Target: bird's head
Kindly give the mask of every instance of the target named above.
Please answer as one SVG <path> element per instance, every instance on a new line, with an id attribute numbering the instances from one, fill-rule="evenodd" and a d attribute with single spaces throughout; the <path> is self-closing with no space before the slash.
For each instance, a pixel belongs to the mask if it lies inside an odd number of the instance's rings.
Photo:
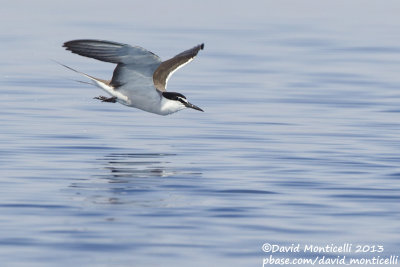
<path id="1" fill-rule="evenodd" d="M 163 92 L 162 95 L 167 101 L 168 104 L 166 105 L 172 106 L 168 108 L 177 109 L 173 112 L 186 108 L 191 108 L 200 111 L 204 112 L 202 109 L 188 102 L 185 96 L 179 93 L 173 92 Z"/>

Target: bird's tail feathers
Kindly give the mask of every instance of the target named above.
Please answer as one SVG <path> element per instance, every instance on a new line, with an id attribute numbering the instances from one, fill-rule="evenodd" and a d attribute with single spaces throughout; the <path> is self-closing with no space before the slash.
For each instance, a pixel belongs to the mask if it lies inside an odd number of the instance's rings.
<path id="1" fill-rule="evenodd" d="M 91 82 L 84 81 L 72 79 L 70 79 L 76 82 L 78 82 L 84 84 L 94 85 L 93 81 Z"/>
<path id="2" fill-rule="evenodd" d="M 110 81 L 105 80 L 97 78 L 82 72 L 72 68 L 64 64 L 54 60 L 56 63 L 68 69 L 84 76 L 91 80 L 91 83 L 82 81 L 76 81 L 79 82 L 88 84 L 92 84 L 99 87 L 103 89 L 105 89 L 105 87 L 112 88 L 111 84 L 110 86 Z"/>

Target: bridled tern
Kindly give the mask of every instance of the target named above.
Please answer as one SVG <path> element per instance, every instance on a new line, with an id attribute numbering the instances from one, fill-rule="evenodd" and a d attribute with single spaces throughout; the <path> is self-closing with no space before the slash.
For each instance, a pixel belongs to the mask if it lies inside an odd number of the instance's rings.
<path id="1" fill-rule="evenodd" d="M 134 107 L 149 112 L 161 115 L 166 115 L 171 114 L 186 108 L 191 108 L 196 110 L 203 111 L 202 109 L 188 102 L 185 96 L 179 93 L 166 91 L 167 83 L 169 79 L 174 72 L 194 59 L 200 50 L 204 49 L 204 43 L 183 52 L 166 61 L 162 61 L 157 55 L 141 47 L 101 40 L 91 40 L 83 39 L 64 42 L 63 47 L 75 54 L 103 61 L 117 64 L 110 81 L 96 78 L 87 74 L 80 72 L 62 64 L 69 69 L 81 74 L 90 79 L 92 83 L 107 92 L 111 97 L 100 96 L 94 98 L 105 102 L 109 102 L 113 103 L 118 102 L 127 106 Z"/>

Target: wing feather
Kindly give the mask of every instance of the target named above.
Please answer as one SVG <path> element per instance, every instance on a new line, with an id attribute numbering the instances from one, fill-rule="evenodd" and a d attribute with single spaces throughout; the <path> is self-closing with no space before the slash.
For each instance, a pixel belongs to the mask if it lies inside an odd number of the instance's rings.
<path id="1" fill-rule="evenodd" d="M 73 53 L 83 56 L 96 59 L 102 61 L 113 63 L 135 64 L 136 65 L 143 64 L 147 65 L 152 64 L 156 62 L 160 63 L 161 61 L 159 57 L 153 53 L 141 47 L 137 46 L 132 46 L 115 42 L 100 40 L 96 40 L 83 39 L 79 40 L 74 40 L 66 42 L 62 46 Z"/>
<path id="2" fill-rule="evenodd" d="M 204 49 L 204 44 L 200 44 L 177 55 L 172 58 L 161 63 L 155 71 L 153 75 L 153 81 L 156 88 L 160 91 L 166 91 L 167 84 L 168 80 L 173 73 L 178 69 L 183 66 L 192 61 L 199 51 Z"/>
<path id="3" fill-rule="evenodd" d="M 139 83 L 152 84 L 152 77 L 155 70 L 161 63 L 161 59 L 153 53 L 139 46 L 132 46 L 115 42 L 100 40 L 81 39 L 65 42 L 63 46 L 65 48 L 73 53 L 102 61 L 118 64 L 114 71 L 110 84 L 116 89 L 130 82 L 135 82 L 136 88 Z"/>

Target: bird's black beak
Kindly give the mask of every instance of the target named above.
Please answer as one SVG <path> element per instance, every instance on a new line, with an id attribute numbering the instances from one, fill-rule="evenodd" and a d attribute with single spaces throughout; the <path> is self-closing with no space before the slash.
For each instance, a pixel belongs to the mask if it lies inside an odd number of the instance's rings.
<path id="1" fill-rule="evenodd" d="M 199 111 L 204 112 L 203 110 L 195 105 L 192 104 L 188 102 L 184 104 L 186 105 L 185 106 L 188 108 L 191 108 Z"/>

